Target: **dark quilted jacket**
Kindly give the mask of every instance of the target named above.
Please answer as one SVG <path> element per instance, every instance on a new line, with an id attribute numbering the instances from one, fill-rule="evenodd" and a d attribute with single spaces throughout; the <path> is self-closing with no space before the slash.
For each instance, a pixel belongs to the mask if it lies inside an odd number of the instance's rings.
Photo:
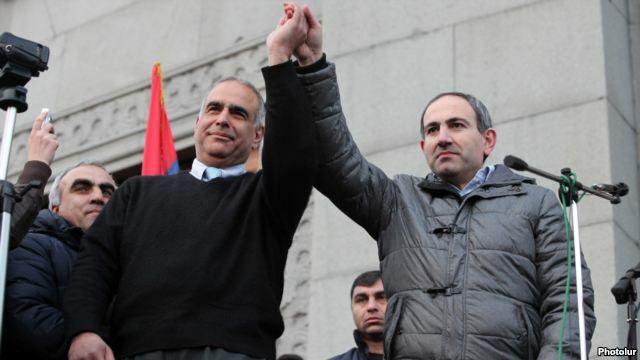
<path id="1" fill-rule="evenodd" d="M 79 228 L 70 226 L 64 219 L 47 210 L 41 210 L 31 228 L 20 245 L 9 253 L 7 276 L 3 348 L 3 359 L 66 359 L 68 344 L 65 338 L 62 310 L 62 297 L 69 278 L 83 232 Z"/>
<path id="2" fill-rule="evenodd" d="M 360 334 L 357 330 L 354 330 L 353 335 L 357 346 L 342 354 L 333 357 L 328 360 L 382 360 L 384 356 L 377 354 L 370 354 L 366 342 L 362 338 Z"/>
<path id="3" fill-rule="evenodd" d="M 349 133 L 341 107 L 334 64 L 299 75 L 311 100 L 318 141 L 321 167 L 315 186 L 339 208 L 377 240 L 383 280 L 389 301 L 386 313 L 385 357 L 394 359 L 556 359 L 564 297 L 567 251 L 561 206 L 552 191 L 536 185 L 532 180 L 515 174 L 500 164 L 483 185 L 463 198 L 431 173 L 425 179 L 403 174 L 391 179 L 362 156 Z M 574 285 L 572 283 L 567 325 L 564 334 L 564 359 L 579 359 L 578 319 Z M 589 270 L 583 262 L 586 335 L 589 344 L 596 323 L 593 309 L 593 292 Z"/>

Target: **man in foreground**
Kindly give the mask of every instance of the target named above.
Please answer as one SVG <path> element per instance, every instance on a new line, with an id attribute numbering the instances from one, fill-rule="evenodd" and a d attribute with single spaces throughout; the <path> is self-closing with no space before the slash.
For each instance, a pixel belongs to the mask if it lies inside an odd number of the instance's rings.
<path id="1" fill-rule="evenodd" d="M 364 228 L 378 243 L 383 282 L 389 299 L 385 324 L 385 356 L 391 359 L 506 359 L 557 358 L 560 341 L 565 359 L 579 359 L 578 313 L 575 297 L 575 280 L 571 281 L 566 325 L 562 323 L 567 263 L 567 242 L 564 237 L 562 208 L 552 191 L 535 185 L 533 180 L 513 173 L 502 165 L 485 166 L 484 161 L 494 149 L 497 135 L 486 107 L 473 96 L 458 92 L 440 93 L 427 104 L 420 119 L 420 147 L 432 172 L 423 179 L 403 174 L 391 179 L 363 157 L 350 135 L 341 107 L 334 64 L 328 63 L 323 56 L 320 24 L 307 8 L 305 14 L 309 28 L 305 44 L 294 51 L 303 67 L 298 76 L 311 100 L 318 143 L 319 168 L 315 186 L 348 216 Z M 595 325 L 593 306 L 593 291 L 587 266 L 583 262 L 586 339 L 590 341 Z M 305 154 L 300 154 L 300 161 L 309 157 Z"/>
<path id="2" fill-rule="evenodd" d="M 282 334 L 284 326 L 279 307 L 282 295 L 286 257 L 296 228 L 308 201 L 315 167 L 313 161 L 298 161 L 294 153 L 313 153 L 313 132 L 307 129 L 310 115 L 308 102 L 296 77 L 290 50 L 304 41 L 307 26 L 300 12 L 286 24 L 277 27 L 268 38 L 269 66 L 263 69 L 267 96 L 266 116 L 268 127 L 266 134 L 262 125 L 265 112 L 261 96 L 254 86 L 238 79 L 229 78 L 218 81 L 206 98 L 194 130 L 196 155 L 191 172 L 165 177 L 136 177 L 124 182 L 86 237 L 65 300 L 65 313 L 68 318 L 68 334 L 73 338 L 69 359 L 107 359 L 118 358 L 147 359 L 176 358 L 245 360 L 250 359 L 275 359 L 275 341 Z M 252 149 L 259 147 L 264 134 L 263 171 L 248 174 L 243 166 Z M 99 329 L 104 313 L 113 299 L 113 309 L 109 347 Z"/>

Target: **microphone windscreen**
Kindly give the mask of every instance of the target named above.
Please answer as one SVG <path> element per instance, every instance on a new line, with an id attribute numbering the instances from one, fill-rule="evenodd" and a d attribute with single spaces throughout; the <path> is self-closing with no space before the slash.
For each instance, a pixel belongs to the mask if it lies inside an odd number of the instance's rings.
<path id="1" fill-rule="evenodd" d="M 511 155 L 507 155 L 504 159 L 503 161 L 505 165 L 515 170 L 520 171 L 524 171 L 528 169 L 528 165 L 525 161 L 521 159 Z"/>

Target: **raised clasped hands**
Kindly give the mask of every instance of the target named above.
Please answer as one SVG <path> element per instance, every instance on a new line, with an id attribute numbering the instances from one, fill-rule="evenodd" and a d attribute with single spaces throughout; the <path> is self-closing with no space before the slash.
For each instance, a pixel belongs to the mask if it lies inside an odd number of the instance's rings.
<path id="1" fill-rule="evenodd" d="M 280 19 L 276 28 L 267 39 L 267 44 L 269 56 L 269 64 L 272 65 L 278 64 L 289 60 L 291 55 L 295 55 L 301 66 L 310 65 L 322 57 L 322 29 L 320 23 L 307 5 L 301 7 L 293 3 L 288 2 L 284 4 L 284 14 Z"/>

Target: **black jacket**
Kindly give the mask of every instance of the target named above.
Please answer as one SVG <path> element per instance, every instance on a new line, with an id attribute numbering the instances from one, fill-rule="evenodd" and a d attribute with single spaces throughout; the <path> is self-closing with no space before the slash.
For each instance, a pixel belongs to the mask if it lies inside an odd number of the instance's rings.
<path id="1" fill-rule="evenodd" d="M 370 354 L 366 342 L 362 338 L 357 330 L 354 330 L 354 339 L 356 343 L 357 347 L 353 348 L 345 353 L 335 356 L 328 360 L 382 360 L 384 356 L 377 354 Z"/>
<path id="2" fill-rule="evenodd" d="M 73 227 L 62 218 L 48 210 L 41 210 L 29 231 L 20 245 L 9 253 L 7 273 L 7 286 L 6 290 L 3 353 L 2 359 L 66 359 L 68 348 L 68 342 L 65 338 L 62 308 L 62 297 L 69 278 L 83 232 L 78 227 Z"/>

